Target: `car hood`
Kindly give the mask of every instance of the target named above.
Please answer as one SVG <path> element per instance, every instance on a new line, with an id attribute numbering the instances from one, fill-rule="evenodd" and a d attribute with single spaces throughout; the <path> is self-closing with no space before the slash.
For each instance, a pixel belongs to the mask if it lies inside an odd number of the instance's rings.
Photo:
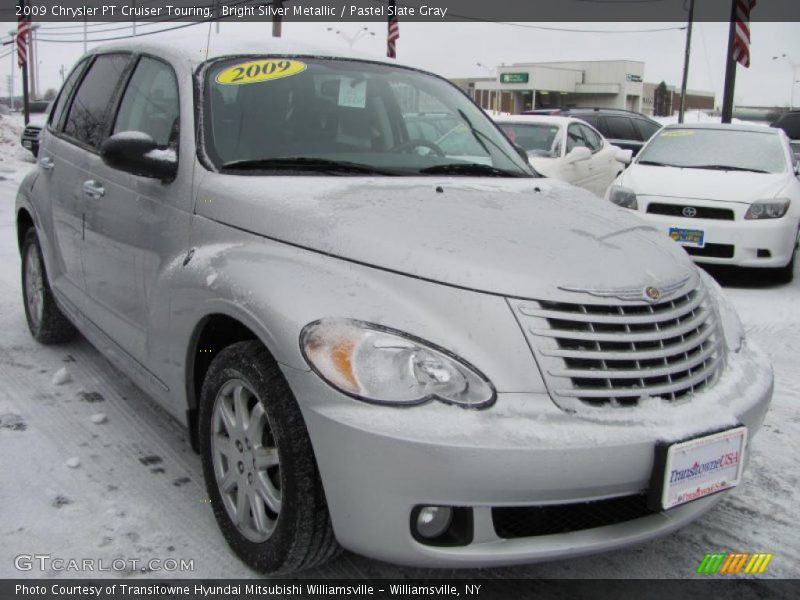
<path id="1" fill-rule="evenodd" d="M 440 178 L 284 177 L 238 176 L 206 173 L 195 202 L 198 215 L 273 239 L 363 264 L 445 284 L 497 294 L 529 298 L 563 296 L 558 287 L 611 288 L 651 285 L 685 276 L 693 266 L 681 248 L 631 212 L 611 205 L 587 192 L 555 180 L 543 179 Z"/>
<path id="2" fill-rule="evenodd" d="M 767 174 L 733 171 L 724 171 L 652 166 L 633 164 L 623 174 L 619 185 L 633 189 L 637 195 L 644 195 L 690 199 L 719 200 L 752 204 L 753 200 L 774 198 L 786 186 L 787 173 Z"/>

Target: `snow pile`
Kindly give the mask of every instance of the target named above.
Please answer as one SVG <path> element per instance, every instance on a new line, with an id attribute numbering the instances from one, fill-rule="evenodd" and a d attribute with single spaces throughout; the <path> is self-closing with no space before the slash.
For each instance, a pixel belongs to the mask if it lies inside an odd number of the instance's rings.
<path id="1" fill-rule="evenodd" d="M 695 110 L 685 111 L 684 118 L 684 123 L 688 124 L 699 123 L 721 123 L 721 116 L 710 115 L 703 111 Z M 677 112 L 670 116 L 665 116 L 651 117 L 661 125 L 678 124 L 678 114 Z M 742 124 L 761 125 L 768 126 L 768 123 L 764 123 L 756 121 L 745 121 L 734 117 L 731 121 L 732 124 Z"/>
<path id="2" fill-rule="evenodd" d="M 66 367 L 62 367 L 53 375 L 52 382 L 52 386 L 58 386 L 63 385 L 72 381 L 72 377 Z"/>

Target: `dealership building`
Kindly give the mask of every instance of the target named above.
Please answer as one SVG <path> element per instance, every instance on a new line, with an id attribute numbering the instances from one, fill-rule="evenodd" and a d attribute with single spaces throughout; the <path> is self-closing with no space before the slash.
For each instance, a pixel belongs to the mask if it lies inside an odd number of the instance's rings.
<path id="1" fill-rule="evenodd" d="M 655 88 L 658 84 L 646 84 L 643 80 L 645 62 L 618 60 L 614 61 L 584 61 L 529 63 L 516 63 L 497 67 L 497 77 L 490 78 L 450 79 L 469 94 L 483 108 L 516 114 L 535 109 L 579 107 L 595 107 L 625 109 L 648 114 L 653 114 Z M 710 92 L 693 92 L 687 95 L 687 108 L 714 108 L 714 94 Z M 674 88 L 670 90 L 670 102 L 675 103 Z M 676 111 L 680 101 L 678 92 L 675 107 Z"/>

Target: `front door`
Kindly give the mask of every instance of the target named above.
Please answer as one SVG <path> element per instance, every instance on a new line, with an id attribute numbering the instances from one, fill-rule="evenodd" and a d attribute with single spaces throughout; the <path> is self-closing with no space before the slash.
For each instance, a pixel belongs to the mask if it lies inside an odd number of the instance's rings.
<path id="1" fill-rule="evenodd" d="M 141 364 L 147 364 L 147 339 L 151 291 L 164 266 L 164 261 L 173 256 L 176 247 L 185 248 L 190 213 L 177 209 L 181 177 L 171 182 L 137 176 L 110 167 L 96 154 L 90 158 L 87 181 L 98 188 L 94 195 L 87 198 L 84 267 L 90 305 L 97 325 Z M 148 57 L 140 57 L 125 88 L 110 134 L 133 132 L 148 134 L 162 149 L 176 151 L 179 131 L 179 104 L 177 80 L 171 66 L 160 60 Z"/>

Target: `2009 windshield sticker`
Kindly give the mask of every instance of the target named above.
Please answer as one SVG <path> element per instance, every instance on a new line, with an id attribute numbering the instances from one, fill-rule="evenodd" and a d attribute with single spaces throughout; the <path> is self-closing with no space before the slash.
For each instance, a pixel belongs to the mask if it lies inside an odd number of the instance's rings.
<path id="1" fill-rule="evenodd" d="M 684 137 L 693 135 L 695 131 L 687 130 L 675 129 L 677 130 L 669 130 L 662 133 L 660 137 Z"/>
<path id="2" fill-rule="evenodd" d="M 262 60 L 256 60 L 238 64 L 223 70 L 216 77 L 216 82 L 225 85 L 235 85 L 256 83 L 293 76 L 306 70 L 307 64 L 301 61 L 286 59 L 266 59 Z"/>

